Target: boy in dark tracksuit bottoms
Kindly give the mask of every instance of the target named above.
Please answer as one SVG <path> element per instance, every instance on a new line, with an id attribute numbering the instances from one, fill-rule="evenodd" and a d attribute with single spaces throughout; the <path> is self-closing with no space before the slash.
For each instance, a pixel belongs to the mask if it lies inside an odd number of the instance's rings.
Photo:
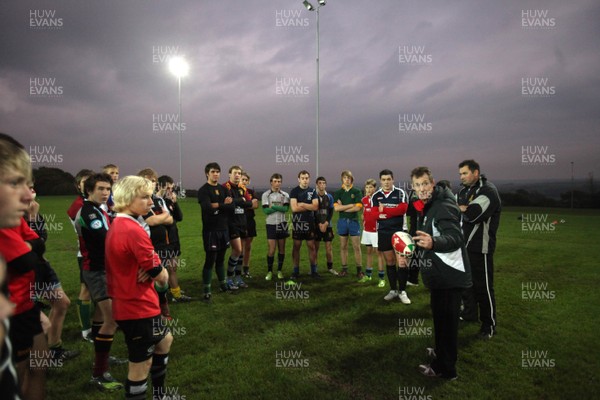
<path id="1" fill-rule="evenodd" d="M 435 348 L 431 353 L 434 358 L 430 364 L 419 365 L 419 369 L 422 374 L 429 377 L 439 377 L 452 380 L 457 378 L 456 367 L 459 317 L 462 291 L 471 286 L 471 272 L 460 224 L 460 210 L 451 191 L 444 186 L 436 185 L 428 167 L 417 167 L 411 173 L 412 184 L 420 200 L 414 203 L 418 213 L 418 226 L 414 238 L 416 245 L 422 249 L 424 262 L 421 267 L 422 279 L 431 292 L 431 306 L 434 324 Z"/>

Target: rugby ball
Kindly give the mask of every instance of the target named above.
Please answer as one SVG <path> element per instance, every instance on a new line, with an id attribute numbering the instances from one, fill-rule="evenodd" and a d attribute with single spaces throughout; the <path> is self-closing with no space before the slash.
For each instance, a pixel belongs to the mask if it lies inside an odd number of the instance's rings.
<path id="1" fill-rule="evenodd" d="M 415 249 L 415 244 L 412 238 L 408 233 L 401 231 L 396 231 L 392 236 L 392 246 L 395 252 L 407 257 L 411 257 Z"/>

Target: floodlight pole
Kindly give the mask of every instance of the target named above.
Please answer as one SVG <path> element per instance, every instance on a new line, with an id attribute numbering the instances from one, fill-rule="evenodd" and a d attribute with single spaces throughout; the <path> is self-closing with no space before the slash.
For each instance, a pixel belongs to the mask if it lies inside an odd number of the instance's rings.
<path id="1" fill-rule="evenodd" d="M 178 75 L 178 125 L 179 157 L 179 194 L 181 197 L 185 197 L 185 190 L 183 186 L 182 177 L 182 137 L 181 126 L 182 122 L 181 103 L 181 75 Z"/>
<path id="2" fill-rule="evenodd" d="M 316 177 L 319 177 L 319 137 L 320 115 L 320 35 L 319 16 L 319 12 L 322 5 L 318 4 L 316 11 L 316 72 L 317 94 L 316 117 Z"/>

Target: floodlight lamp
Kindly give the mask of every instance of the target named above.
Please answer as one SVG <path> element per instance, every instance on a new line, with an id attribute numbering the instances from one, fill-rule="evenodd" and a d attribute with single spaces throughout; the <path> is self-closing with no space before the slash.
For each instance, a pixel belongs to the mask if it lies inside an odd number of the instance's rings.
<path id="1" fill-rule="evenodd" d="M 185 59 L 181 57 L 172 57 L 169 62 L 169 69 L 172 74 L 179 78 L 187 76 L 189 70 L 189 66 Z"/>
<path id="2" fill-rule="evenodd" d="M 326 4 L 326 0 L 320 0 L 318 1 L 321 6 L 327 5 Z"/>
<path id="3" fill-rule="evenodd" d="M 303 2 L 303 4 L 308 11 L 314 11 L 315 8 L 314 7 L 309 1 L 305 0 Z"/>

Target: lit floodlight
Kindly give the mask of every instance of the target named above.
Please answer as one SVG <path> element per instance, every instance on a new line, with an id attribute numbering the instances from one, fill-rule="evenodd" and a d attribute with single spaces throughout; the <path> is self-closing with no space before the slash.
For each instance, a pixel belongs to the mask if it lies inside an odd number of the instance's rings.
<path id="1" fill-rule="evenodd" d="M 189 66 L 185 59 L 181 57 L 172 57 L 169 62 L 169 69 L 172 74 L 179 78 L 187 76 L 189 70 Z"/>
<path id="2" fill-rule="evenodd" d="M 303 2 L 303 4 L 306 8 L 307 10 L 312 11 L 315 9 L 314 7 L 309 1 L 305 0 Z"/>

